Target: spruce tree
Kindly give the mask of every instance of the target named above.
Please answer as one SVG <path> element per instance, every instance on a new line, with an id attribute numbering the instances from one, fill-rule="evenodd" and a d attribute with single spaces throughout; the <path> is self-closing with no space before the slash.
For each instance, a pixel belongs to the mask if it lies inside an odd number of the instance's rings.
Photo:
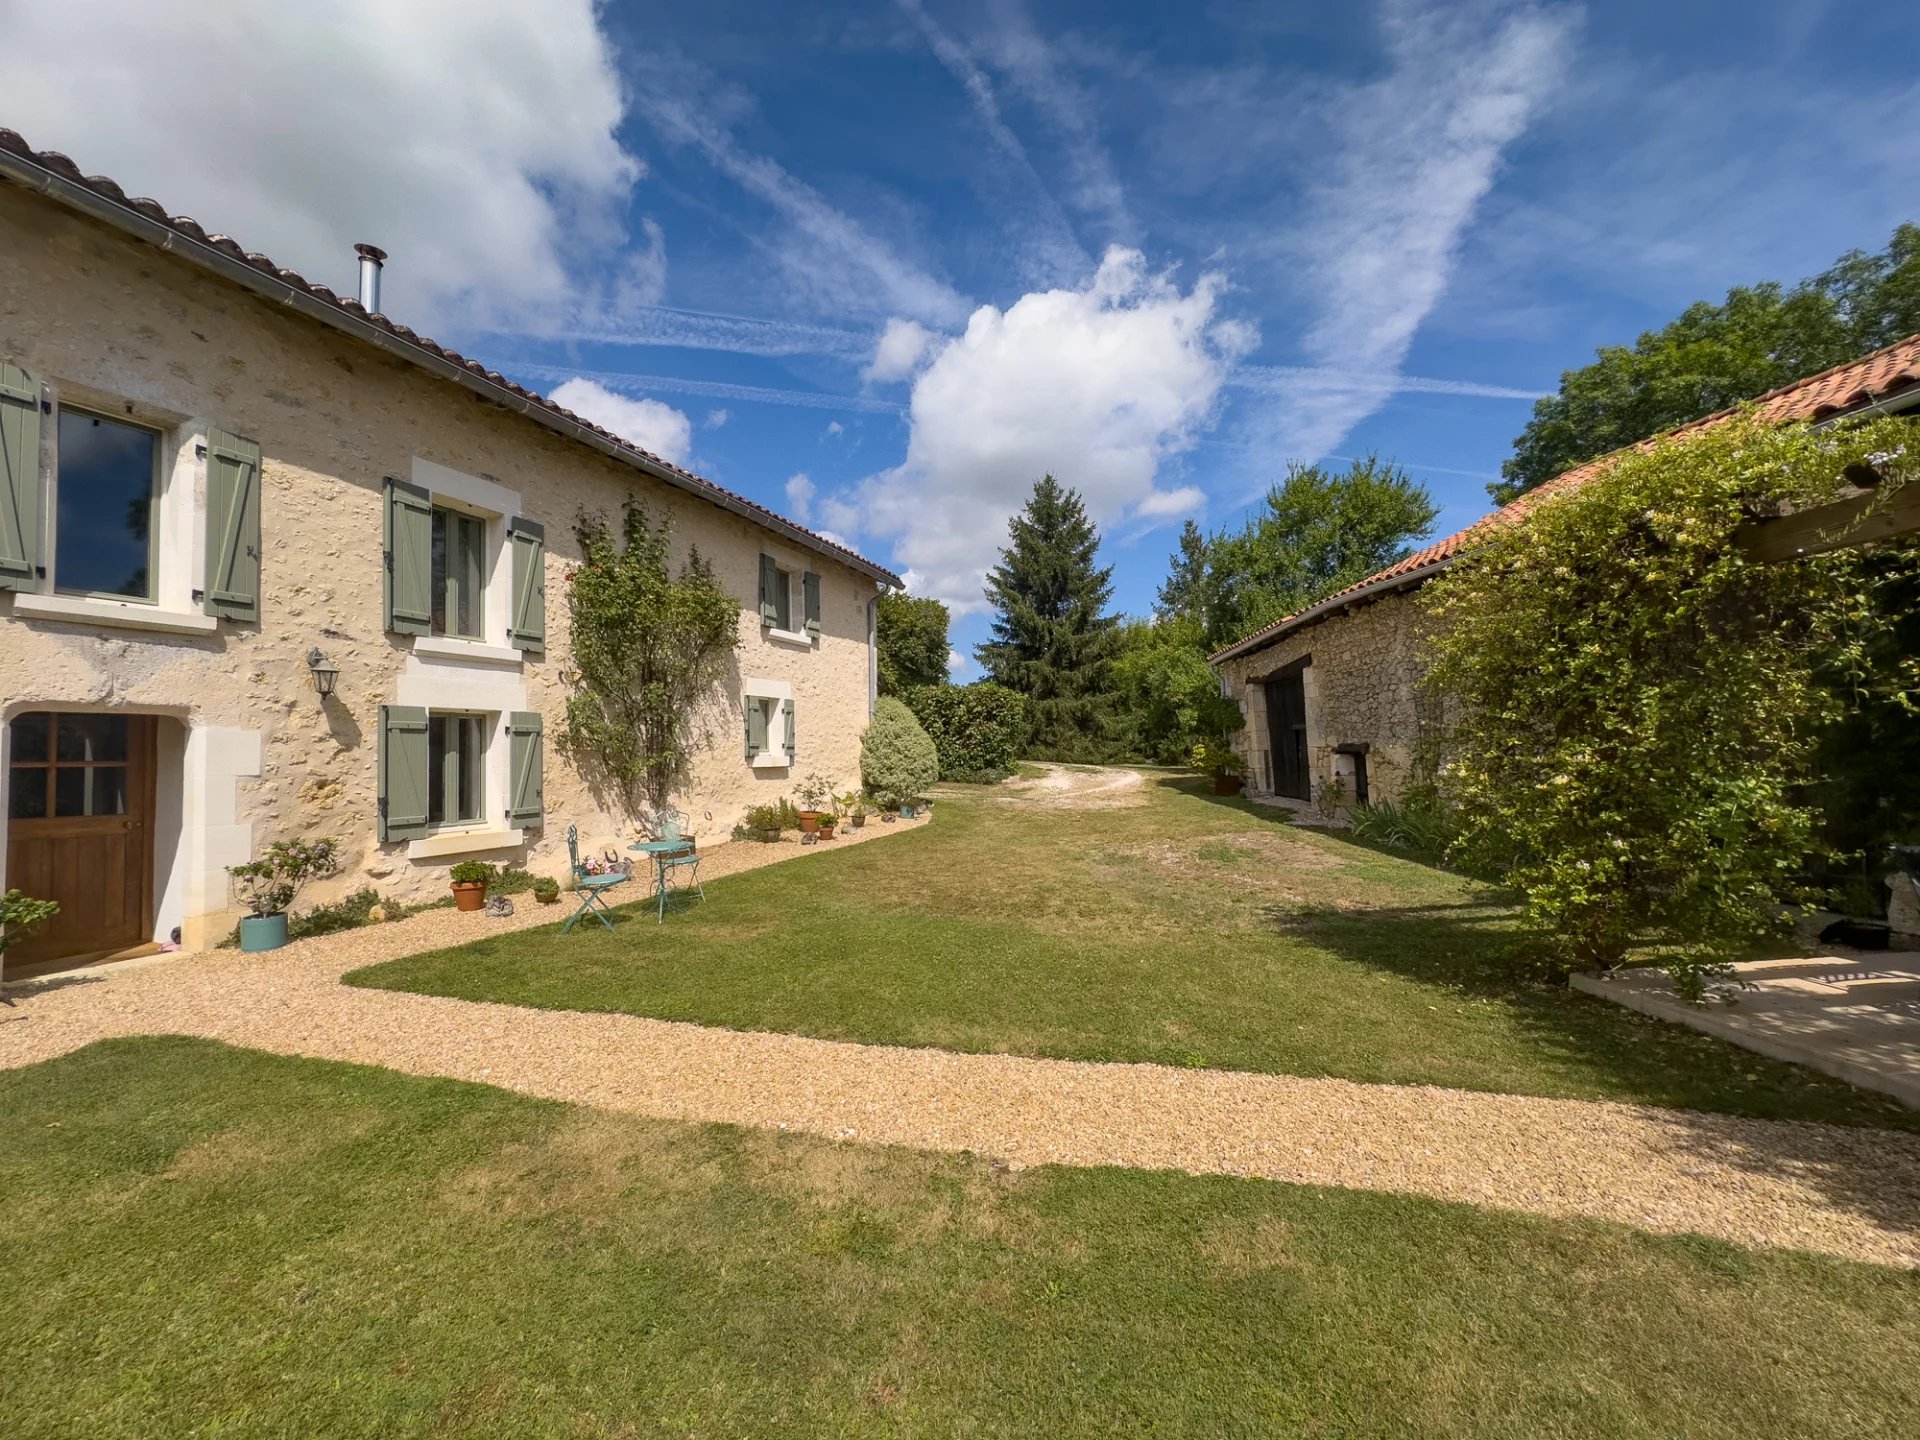
<path id="1" fill-rule="evenodd" d="M 1049 473 L 1036 486 L 1024 510 L 1009 521 L 1010 542 L 987 579 L 986 594 L 996 607 L 991 641 L 977 647 L 976 656 L 990 678 L 1028 697 L 1032 722 L 1033 752 L 1063 758 L 1097 758 L 1105 753 L 1109 672 L 1117 641 L 1117 618 L 1105 612 L 1112 593 L 1111 568 L 1095 566 L 1099 537 L 1077 492 L 1062 487 Z"/>

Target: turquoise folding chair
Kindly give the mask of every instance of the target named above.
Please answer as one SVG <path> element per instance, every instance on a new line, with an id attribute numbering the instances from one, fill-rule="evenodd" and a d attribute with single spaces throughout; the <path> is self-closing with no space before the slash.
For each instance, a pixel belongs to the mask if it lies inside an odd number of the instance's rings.
<path id="1" fill-rule="evenodd" d="M 580 898 L 578 909 L 563 925 L 563 934 L 568 932 L 582 917 L 590 914 L 610 930 L 614 928 L 610 908 L 606 900 L 606 892 L 631 880 L 630 874 L 618 871 L 604 874 L 588 874 L 579 856 L 577 827 L 568 826 L 567 840 L 576 893 Z"/>
<path id="2" fill-rule="evenodd" d="M 671 877 L 675 871 L 685 870 L 694 892 L 703 902 L 705 893 L 698 878 L 699 855 L 690 848 L 658 857 L 659 870 L 658 923 L 663 923 Z M 672 810 L 661 810 L 656 818 L 659 839 L 663 841 L 680 841 L 684 838 L 687 819 L 682 813 Z M 687 889 L 683 884 L 682 893 Z"/>

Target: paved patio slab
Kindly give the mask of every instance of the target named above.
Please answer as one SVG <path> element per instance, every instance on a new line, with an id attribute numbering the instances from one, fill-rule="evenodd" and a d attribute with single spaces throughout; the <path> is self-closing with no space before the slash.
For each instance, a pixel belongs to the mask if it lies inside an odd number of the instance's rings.
<path id="1" fill-rule="evenodd" d="M 1636 969 L 1605 976 L 1576 975 L 1573 987 L 1655 1017 L 1689 1026 L 1776 1059 L 1802 1064 L 1862 1087 L 1893 1095 L 1909 1106 L 1920 1108 L 1920 952 L 1861 953 L 1747 962 L 1733 968 L 1745 985 L 1729 988 L 1702 1007 L 1681 1001 L 1668 977 L 1660 970 Z"/>

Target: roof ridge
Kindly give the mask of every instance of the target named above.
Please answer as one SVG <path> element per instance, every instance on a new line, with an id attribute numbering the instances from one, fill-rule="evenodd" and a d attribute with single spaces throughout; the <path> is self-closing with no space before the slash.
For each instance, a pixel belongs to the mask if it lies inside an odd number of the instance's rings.
<path id="1" fill-rule="evenodd" d="M 859 567 L 900 583 L 895 572 L 753 500 L 668 461 L 514 381 L 380 313 L 368 312 L 355 297 L 345 297 L 258 252 L 249 251 L 225 233 L 210 231 L 191 216 L 171 214 L 149 197 L 130 197 L 122 186 L 107 176 L 89 176 L 63 151 L 35 151 L 20 133 L 0 125 L 0 153 L 15 156 L 47 174 L 105 200 L 112 205 L 291 288 L 325 306 L 391 336 L 404 347 L 451 364 L 520 399 L 593 433 L 646 465 L 679 478 L 692 493 L 733 502 L 804 537 L 824 554 L 847 557 Z M 58 202 L 50 184 L 40 189 Z"/>

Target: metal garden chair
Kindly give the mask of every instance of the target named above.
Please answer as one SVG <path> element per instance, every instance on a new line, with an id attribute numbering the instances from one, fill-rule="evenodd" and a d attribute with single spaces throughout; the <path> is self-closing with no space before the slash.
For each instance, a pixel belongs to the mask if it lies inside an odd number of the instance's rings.
<path id="1" fill-rule="evenodd" d="M 606 900 L 606 892 L 631 880 L 631 875 L 620 870 L 597 875 L 588 873 L 579 855 L 577 827 L 568 826 L 567 840 L 576 893 L 580 896 L 579 909 L 563 924 L 563 934 L 568 932 L 582 917 L 590 914 L 610 930 L 614 928 L 610 908 Z"/>
<path id="2" fill-rule="evenodd" d="M 704 902 L 704 890 L 698 878 L 699 856 L 689 844 L 685 850 L 678 850 L 658 856 L 659 895 L 657 923 L 663 923 L 671 876 L 675 870 L 686 870 L 692 890 Z M 661 810 L 657 816 L 658 839 L 667 842 L 684 842 L 688 817 L 676 810 Z M 682 893 L 688 888 L 683 884 Z"/>

